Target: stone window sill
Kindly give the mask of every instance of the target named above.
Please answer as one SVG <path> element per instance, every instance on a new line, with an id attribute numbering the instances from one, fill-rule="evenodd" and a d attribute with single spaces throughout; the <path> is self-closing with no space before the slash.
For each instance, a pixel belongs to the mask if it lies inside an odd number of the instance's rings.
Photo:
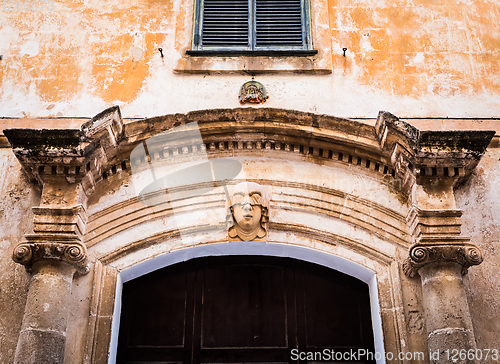
<path id="1" fill-rule="evenodd" d="M 298 50 L 264 51 L 205 51 L 185 50 L 185 56 L 178 58 L 174 70 L 183 73 L 252 73 L 256 74 L 263 73 L 279 73 L 284 72 L 307 73 L 331 73 L 331 68 L 329 63 L 324 61 L 320 54 L 317 50 Z"/>
<path id="2" fill-rule="evenodd" d="M 257 50 L 253 51 L 249 50 L 248 51 L 242 50 L 187 50 L 186 53 L 189 56 L 201 57 L 220 56 L 242 56 L 257 57 L 261 56 L 278 57 L 282 56 L 295 57 L 299 57 L 314 56 L 319 52 L 316 50 Z"/>

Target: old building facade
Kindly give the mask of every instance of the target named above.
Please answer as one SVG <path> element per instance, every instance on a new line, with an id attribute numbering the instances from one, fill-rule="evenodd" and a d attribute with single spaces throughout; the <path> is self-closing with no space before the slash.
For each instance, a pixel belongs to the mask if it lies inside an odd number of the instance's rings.
<path id="1" fill-rule="evenodd" d="M 499 193 L 500 187 L 498 46 L 500 6 L 492 1 L 369 1 L 360 0 L 214 1 L 179 0 L 127 2 L 3 1 L 1 10 L 0 77 L 1 151 L 0 192 L 0 363 L 8 363 L 313 362 L 305 353 L 365 352 L 359 363 L 497 363 L 500 359 Z"/>

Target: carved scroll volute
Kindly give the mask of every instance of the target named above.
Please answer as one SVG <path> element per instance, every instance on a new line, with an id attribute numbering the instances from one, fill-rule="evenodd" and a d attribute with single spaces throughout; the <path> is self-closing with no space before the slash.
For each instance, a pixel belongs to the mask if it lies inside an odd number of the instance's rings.
<path id="1" fill-rule="evenodd" d="M 257 183 L 249 182 L 243 182 L 233 187 L 230 198 L 228 202 L 228 211 L 227 216 L 229 241 L 265 241 L 267 237 L 267 223 L 269 219 L 269 202 L 267 194 L 264 188 Z"/>
<path id="2" fill-rule="evenodd" d="M 466 274 L 469 267 L 481 264 L 483 260 L 483 256 L 481 250 L 476 246 L 472 244 L 450 245 L 452 244 L 434 245 L 413 244 L 409 251 L 409 256 L 403 264 L 403 269 L 406 275 L 413 278 L 418 272 L 419 269 L 428 264 L 443 262 L 453 262 L 462 265 L 462 274 Z"/>
<path id="3" fill-rule="evenodd" d="M 33 250 L 31 244 L 25 243 L 21 243 L 15 247 L 13 253 L 13 257 L 12 257 L 15 262 L 26 266 L 31 264 L 33 260 Z"/>
<path id="4" fill-rule="evenodd" d="M 14 248 L 12 257 L 15 262 L 24 265 L 29 269 L 33 264 L 39 261 L 50 260 L 55 260 L 64 261 L 74 266 L 79 274 L 86 274 L 89 270 L 89 266 L 86 247 L 82 244 L 78 242 L 44 242 L 40 241 L 36 242 L 32 241 L 28 241 L 20 244 Z"/>

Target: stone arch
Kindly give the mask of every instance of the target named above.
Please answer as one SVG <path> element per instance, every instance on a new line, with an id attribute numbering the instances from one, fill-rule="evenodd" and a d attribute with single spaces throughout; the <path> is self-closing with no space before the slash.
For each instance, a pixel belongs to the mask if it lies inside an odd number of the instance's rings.
<path id="1" fill-rule="evenodd" d="M 465 297 L 459 273 L 482 260 L 481 253 L 465 238 L 459 237 L 460 211 L 454 209 L 453 187 L 465 179 L 476 166 L 492 136 L 492 132 L 422 132 L 386 112 L 380 113 L 374 126 L 352 120 L 279 109 L 252 108 L 202 111 L 144 119 L 123 120 L 116 106 L 101 113 L 77 130 L 34 130 L 16 129 L 4 131 L 27 175 L 43 186 L 41 206 L 34 209 L 35 231 L 14 249 L 14 261 L 36 269 L 36 275 L 52 274 L 52 270 L 61 270 L 61 281 L 72 282 L 75 270 L 84 276 L 92 266 L 93 278 L 78 278 L 92 281 L 90 318 L 84 362 L 89 363 L 107 362 L 115 302 L 122 277 L 120 273 L 143 261 L 155 262 L 155 258 L 211 246 L 230 247 L 225 229 L 227 186 L 244 180 L 261 184 L 271 195 L 269 207 L 270 216 L 266 242 L 251 247 L 299 247 L 357 264 L 375 273 L 385 348 L 395 353 L 409 351 L 401 292 L 400 267 L 412 243 L 411 254 L 403 266 L 408 277 L 420 271 L 433 276 L 444 258 L 449 274 L 453 274 L 461 300 Z M 210 188 L 207 194 L 180 198 L 170 205 L 150 205 L 142 203 L 131 186 L 134 178 L 149 174 L 152 161 L 169 168 L 183 166 L 200 150 L 211 160 L 230 158 L 241 164 L 244 175 L 186 184 L 182 188 Z M 184 138 L 179 145 L 146 144 L 156 135 L 195 122 L 203 141 L 198 144 Z M 47 333 L 55 325 L 53 350 L 64 356 L 66 326 L 47 321 Z M 23 362 L 23 355 L 29 355 L 30 337 L 22 332 L 18 345 L 17 362 Z M 140 144 L 148 147 L 147 156 L 131 159 L 131 152 Z M 27 312 L 36 305 L 36 296 L 28 295 Z M 429 335 L 429 343 L 436 346 L 442 339 Z M 69 285 L 60 286 L 60 295 L 68 296 Z M 445 201 L 444 209 L 432 198 L 431 193 Z M 430 326 L 429 332 L 441 333 L 443 328 Z M 467 327 L 469 342 L 473 342 L 473 331 Z M 435 293 L 431 288 L 425 287 L 429 298 Z M 35 339 L 35 346 L 43 346 L 45 342 Z M 61 310 L 58 314 L 64 319 L 68 311 Z M 41 359 L 50 351 L 40 349 Z M 462 316 L 469 317 L 466 303 Z"/>
<path id="2" fill-rule="evenodd" d="M 352 276 L 364 282 L 369 286 L 372 317 L 376 351 L 382 353 L 387 348 L 391 351 L 404 349 L 401 337 L 405 337 L 404 322 L 396 313 L 402 309 L 397 265 L 393 262 L 383 262 L 372 260 L 367 264 L 366 259 L 360 254 L 354 254 L 346 249 L 333 253 L 326 244 L 316 240 L 316 248 L 278 243 L 256 242 L 236 242 L 209 244 L 202 244 L 192 247 L 187 247 L 169 253 L 165 253 L 138 263 L 129 259 L 127 267 L 121 265 L 119 269 L 113 265 L 129 254 L 115 255 L 104 263 L 98 260 L 95 264 L 94 289 L 91 317 L 92 321 L 87 339 L 87 351 L 86 356 L 89 363 L 114 362 L 116 351 L 121 299 L 121 288 L 123 283 L 163 267 L 195 258 L 214 256 L 232 256 L 251 255 L 285 257 L 297 259 L 321 265 Z M 378 363 L 385 363 L 382 358 Z M 133 254 L 133 247 L 129 253 Z"/>

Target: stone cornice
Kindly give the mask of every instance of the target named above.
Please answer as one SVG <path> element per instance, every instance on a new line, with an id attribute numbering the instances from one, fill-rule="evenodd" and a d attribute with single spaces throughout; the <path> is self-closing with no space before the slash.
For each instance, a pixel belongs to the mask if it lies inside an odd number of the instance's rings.
<path id="1" fill-rule="evenodd" d="M 421 239 L 422 237 L 443 236 L 459 236 L 461 231 L 461 221 L 462 211 L 455 209 L 429 210 L 420 209 L 419 207 L 413 205 L 413 207 L 408 215 L 407 222 L 410 228 L 410 232 L 414 236 L 415 240 Z"/>
<path id="2" fill-rule="evenodd" d="M 65 178 L 69 183 L 79 183 L 86 177 L 90 179 L 89 174 L 93 168 L 99 174 L 103 164 L 106 165 L 110 158 L 116 157 L 118 144 L 123 137 L 124 127 L 119 108 L 113 107 L 99 114 L 83 125 L 80 130 L 70 129 L 5 129 L 4 133 L 11 145 L 14 153 L 21 163 L 24 170 L 30 179 L 35 180 L 42 184 L 47 180 L 56 176 Z"/>
<path id="3" fill-rule="evenodd" d="M 381 178 L 390 178 L 404 194 L 409 195 L 412 187 L 418 181 L 449 180 L 453 183 L 460 182 L 471 172 L 480 159 L 495 131 L 466 131 L 446 132 L 420 131 L 387 112 L 380 112 L 375 127 L 353 120 L 288 110 L 261 108 L 218 109 L 134 120 L 126 124 L 122 120 L 118 106 L 102 111 L 79 129 L 66 129 L 35 130 L 31 129 L 6 129 L 4 132 L 28 176 L 42 184 L 54 177 L 64 178 L 71 183 L 81 183 L 87 196 L 92 194 L 100 182 L 121 171 L 130 169 L 131 163 L 140 164 L 147 161 L 130 161 L 130 152 L 139 142 L 180 125 L 197 121 L 204 143 L 194 147 L 190 145 L 171 146 L 152 158 L 164 158 L 167 164 L 196 150 L 213 154 L 269 152 L 289 153 L 314 159 L 324 159 L 347 165 L 352 164 L 381 174 Z"/>
<path id="4" fill-rule="evenodd" d="M 494 130 L 421 131 L 387 112 L 380 111 L 375 128 L 381 147 L 390 153 L 397 174 L 404 184 L 416 182 L 420 184 L 442 182 L 455 185 L 461 182 L 470 175 L 482 157 L 495 134 Z"/>

